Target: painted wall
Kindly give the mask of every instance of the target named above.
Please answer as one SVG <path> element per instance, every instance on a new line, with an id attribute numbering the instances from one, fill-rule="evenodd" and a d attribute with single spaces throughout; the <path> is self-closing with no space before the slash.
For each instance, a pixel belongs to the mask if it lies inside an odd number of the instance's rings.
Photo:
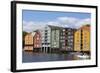
<path id="1" fill-rule="evenodd" d="M 74 37 L 74 51 L 90 51 L 90 26 L 84 26 L 82 27 L 75 32 Z M 82 45 L 81 46 L 81 44 L 82 44 Z"/>
<path id="2" fill-rule="evenodd" d="M 59 48 L 59 41 L 60 35 L 59 37 L 60 31 L 59 29 L 52 29 L 51 32 L 51 48 Z"/>

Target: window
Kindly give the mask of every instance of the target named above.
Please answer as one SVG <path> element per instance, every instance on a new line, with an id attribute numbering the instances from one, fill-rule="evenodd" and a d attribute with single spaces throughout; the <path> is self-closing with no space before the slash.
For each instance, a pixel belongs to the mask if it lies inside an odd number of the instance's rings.
<path id="1" fill-rule="evenodd" d="M 49 30 L 45 30 L 45 33 L 49 32 L 47 31 Z"/>
<path id="2" fill-rule="evenodd" d="M 49 33 L 45 32 L 45 36 L 46 35 Z"/>
<path id="3" fill-rule="evenodd" d="M 72 34 L 70 33 L 72 32 L 68 32 L 68 35 Z"/>
<path id="4" fill-rule="evenodd" d="M 38 47 L 39 47 L 38 43 L 37 46 Z"/>
<path id="5" fill-rule="evenodd" d="M 65 29 L 62 30 L 65 31 Z"/>
<path id="6" fill-rule="evenodd" d="M 37 37 L 37 40 L 39 40 L 39 37 Z"/>
<path id="7" fill-rule="evenodd" d="M 73 42 L 72 38 L 70 41 Z"/>
<path id="8" fill-rule="evenodd" d="M 47 36 L 45 36 L 45 39 L 47 39 Z"/>
<path id="9" fill-rule="evenodd" d="M 42 43 L 43 46 L 45 43 Z"/>
<path id="10" fill-rule="evenodd" d="M 79 42 L 79 40 L 76 41 Z"/>
<path id="11" fill-rule="evenodd" d="M 73 38 L 73 36 L 70 37 Z"/>

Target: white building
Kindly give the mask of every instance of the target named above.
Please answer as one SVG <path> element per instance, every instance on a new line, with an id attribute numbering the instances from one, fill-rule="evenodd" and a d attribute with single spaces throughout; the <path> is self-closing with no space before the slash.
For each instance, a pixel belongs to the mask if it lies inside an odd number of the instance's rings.
<path id="1" fill-rule="evenodd" d="M 60 50 L 65 50 L 66 47 L 65 42 L 66 42 L 65 39 L 66 39 L 65 34 L 65 29 L 63 27 L 60 31 Z"/>
<path id="2" fill-rule="evenodd" d="M 41 30 L 42 43 L 42 46 L 41 51 L 44 52 L 50 52 L 50 46 L 51 48 L 50 42 L 50 38 L 51 30 L 49 26 L 48 25 L 44 25 L 46 26 L 42 29 Z"/>

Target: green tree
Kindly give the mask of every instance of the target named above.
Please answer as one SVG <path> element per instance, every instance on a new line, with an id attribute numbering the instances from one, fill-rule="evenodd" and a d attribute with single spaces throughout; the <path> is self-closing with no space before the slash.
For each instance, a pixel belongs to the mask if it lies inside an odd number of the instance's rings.
<path id="1" fill-rule="evenodd" d="M 24 41 L 25 36 L 29 33 L 25 31 L 23 31 L 22 33 L 23 39 L 22 37 L 23 41 L 22 39 L 23 48 L 25 44 L 25 39 Z"/>

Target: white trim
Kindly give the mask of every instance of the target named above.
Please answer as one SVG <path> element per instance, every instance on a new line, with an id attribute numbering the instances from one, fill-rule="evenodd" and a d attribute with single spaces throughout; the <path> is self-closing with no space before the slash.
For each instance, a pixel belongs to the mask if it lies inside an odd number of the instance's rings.
<path id="1" fill-rule="evenodd" d="M 44 68 L 59 67 L 65 67 L 78 66 L 93 65 L 95 65 L 96 64 L 95 59 L 96 59 L 95 57 L 96 53 L 95 55 L 96 50 L 94 49 L 96 49 L 95 38 L 96 38 L 95 34 L 96 28 L 95 30 L 96 25 L 95 16 L 96 14 L 95 9 L 89 8 L 84 8 L 76 7 L 78 8 L 72 7 L 67 7 L 67 6 L 65 7 L 53 6 L 37 5 L 33 5 L 21 4 L 17 4 L 17 39 L 16 37 L 17 41 L 17 45 L 16 47 L 17 51 L 16 56 L 17 54 L 17 70 L 24 69 L 31 69 Z M 77 60 L 73 61 L 69 61 L 65 62 L 67 61 L 53 62 L 42 62 L 36 63 L 38 62 L 32 63 L 22 63 L 22 9 L 33 10 L 39 10 L 54 11 L 58 11 L 69 12 L 67 11 L 72 12 L 80 12 L 91 13 L 91 31 L 92 29 L 91 34 L 91 60 L 83 60 L 75 61 Z"/>

